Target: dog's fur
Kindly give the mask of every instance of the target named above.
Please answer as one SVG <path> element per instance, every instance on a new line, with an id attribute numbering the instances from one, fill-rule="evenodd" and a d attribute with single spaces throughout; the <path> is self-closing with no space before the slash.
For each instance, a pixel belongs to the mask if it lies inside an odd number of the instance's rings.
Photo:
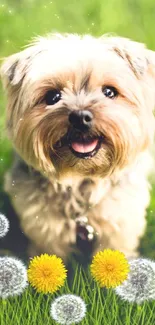
<path id="1" fill-rule="evenodd" d="M 54 253 L 64 258 L 71 252 L 76 249 L 76 226 L 75 217 L 86 216 L 90 225 L 94 228 L 98 235 L 98 240 L 93 252 L 107 247 L 121 250 L 128 256 L 136 256 L 139 239 L 144 233 L 146 222 L 145 217 L 146 209 L 149 203 L 149 183 L 146 179 L 153 165 L 149 151 L 154 135 L 154 120 L 153 111 L 155 103 L 155 57 L 154 52 L 148 50 L 141 44 L 120 37 L 103 37 L 96 39 L 90 36 L 64 35 L 50 35 L 46 38 L 39 38 L 25 50 L 6 59 L 2 66 L 1 72 L 3 83 L 7 93 L 7 127 L 10 138 L 18 154 L 12 169 L 7 174 L 5 180 L 5 189 L 9 194 L 16 211 L 20 219 L 22 229 L 36 247 L 36 252 Z M 67 145 L 55 147 L 59 140 L 63 138 L 70 128 L 68 117 L 71 110 L 89 110 L 93 115 L 93 125 L 90 132 L 91 136 L 101 136 L 103 140 L 101 147 L 94 157 L 87 159 L 76 158 Z M 60 89 L 62 96 L 61 100 L 53 106 L 46 106 L 44 97 L 49 89 Z M 102 91 L 104 86 L 114 86 L 118 91 L 118 95 L 115 99 L 106 98 Z"/>

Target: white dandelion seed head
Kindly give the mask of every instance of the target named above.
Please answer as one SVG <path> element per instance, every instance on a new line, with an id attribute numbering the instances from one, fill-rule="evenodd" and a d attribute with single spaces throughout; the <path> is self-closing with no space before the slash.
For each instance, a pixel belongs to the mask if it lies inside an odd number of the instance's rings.
<path id="1" fill-rule="evenodd" d="M 28 285 L 27 276 L 27 270 L 24 264 L 19 260 L 15 258 L 11 257 L 0 257 L 0 297 L 4 299 L 8 297 L 21 294 L 27 286 Z"/>
<path id="2" fill-rule="evenodd" d="M 140 258 L 136 259 L 134 259 L 129 261 L 130 270 L 128 276 L 127 280 L 124 281 L 123 284 L 115 288 L 115 292 L 124 300 L 131 302 L 135 302 L 139 304 L 141 304 L 143 301 L 148 300 L 155 299 L 155 262 L 148 259 Z"/>
<path id="3" fill-rule="evenodd" d="M 2 214 L 0 214 L 0 238 L 4 237 L 7 233 L 9 229 L 9 222 L 7 218 Z"/>
<path id="4" fill-rule="evenodd" d="M 69 325 L 73 323 L 78 323 L 85 317 L 86 311 L 86 305 L 82 298 L 78 296 L 71 294 L 65 294 L 67 295 L 63 295 L 57 298 L 52 302 L 51 307 L 50 313 L 52 318 L 60 324 Z"/>

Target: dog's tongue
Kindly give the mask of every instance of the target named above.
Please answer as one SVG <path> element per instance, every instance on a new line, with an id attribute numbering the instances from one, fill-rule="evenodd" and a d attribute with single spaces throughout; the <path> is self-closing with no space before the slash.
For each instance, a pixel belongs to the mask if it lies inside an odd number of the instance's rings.
<path id="1" fill-rule="evenodd" d="M 84 141 L 82 142 L 72 142 L 71 145 L 72 149 L 77 152 L 82 153 L 88 153 L 93 151 L 96 147 L 98 143 L 98 139 L 94 139 L 96 140 L 92 140 L 86 143 Z"/>

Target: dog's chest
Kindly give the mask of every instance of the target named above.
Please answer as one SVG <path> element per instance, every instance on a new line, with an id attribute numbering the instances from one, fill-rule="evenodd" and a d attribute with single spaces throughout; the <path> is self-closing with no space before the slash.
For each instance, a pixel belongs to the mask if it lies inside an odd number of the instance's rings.
<path id="1" fill-rule="evenodd" d="M 92 204 L 90 200 L 95 184 L 91 179 L 83 179 L 78 185 L 72 186 L 68 186 L 64 191 L 59 184 L 59 190 L 58 194 L 60 201 L 60 211 L 61 215 L 65 217 L 69 223 L 71 219 L 75 221 L 76 239 L 76 247 L 81 251 L 87 250 L 87 253 L 92 250 L 97 237 L 96 238 L 96 233 L 94 228 L 90 225 L 90 221 L 88 217 L 88 211 L 91 212 Z"/>
<path id="2" fill-rule="evenodd" d="M 87 212 L 91 209 L 92 203 L 91 204 L 90 199 L 94 186 L 94 182 L 90 179 L 83 179 L 82 181 L 77 184 L 70 186 L 68 186 L 65 188 L 59 184 L 57 193 L 56 194 L 58 202 L 59 200 L 59 205 L 61 214 L 66 218 L 72 219 L 76 219 L 77 217 L 86 216 Z"/>

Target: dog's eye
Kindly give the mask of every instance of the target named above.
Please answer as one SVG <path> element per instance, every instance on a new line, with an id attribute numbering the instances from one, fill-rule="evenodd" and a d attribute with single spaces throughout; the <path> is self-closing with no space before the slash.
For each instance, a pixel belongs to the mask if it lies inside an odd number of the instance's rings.
<path id="1" fill-rule="evenodd" d="M 49 90 L 46 94 L 44 98 L 44 99 L 46 103 L 46 105 L 53 105 L 57 103 L 61 98 L 61 92 L 58 90 L 52 89 L 54 90 Z"/>
<path id="2" fill-rule="evenodd" d="M 104 86 L 102 89 L 103 94 L 107 97 L 111 99 L 115 98 L 118 94 L 118 91 L 116 90 L 117 89 L 111 86 Z"/>

